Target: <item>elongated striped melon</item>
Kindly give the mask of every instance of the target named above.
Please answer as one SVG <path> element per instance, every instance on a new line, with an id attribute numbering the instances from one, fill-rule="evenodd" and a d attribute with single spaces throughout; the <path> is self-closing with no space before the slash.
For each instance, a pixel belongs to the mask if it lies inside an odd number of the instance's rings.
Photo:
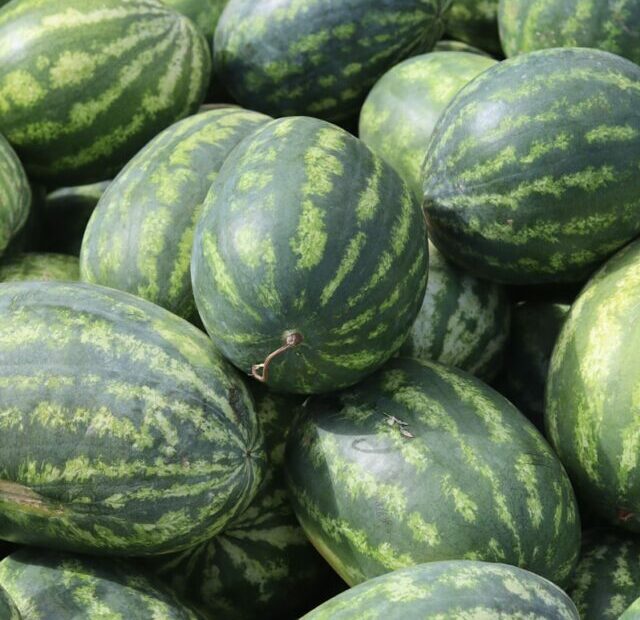
<path id="1" fill-rule="evenodd" d="M 110 178 L 154 135 L 173 122 L 196 111 L 203 99 L 210 73 L 210 54 L 204 38 L 191 21 L 154 0 L 23 0 L 9 5 L 0 12 L 0 129 L 16 149 L 31 177 L 51 185 L 81 185 Z"/>
<path id="2" fill-rule="evenodd" d="M 30 210 L 32 198 L 31 190 L 23 166 L 12 148 L 0 133 L 0 255 L 5 250 L 11 241 L 25 226 Z"/>
<path id="3" fill-rule="evenodd" d="M 0 284 L 0 538 L 26 544 L 107 555 L 145 555 L 181 550 L 212 537 L 245 508 L 257 491 L 263 475 L 265 457 L 252 399 L 240 377 L 217 353 L 206 336 L 187 322 L 148 302 L 119 291 L 80 283 L 20 283 Z"/>

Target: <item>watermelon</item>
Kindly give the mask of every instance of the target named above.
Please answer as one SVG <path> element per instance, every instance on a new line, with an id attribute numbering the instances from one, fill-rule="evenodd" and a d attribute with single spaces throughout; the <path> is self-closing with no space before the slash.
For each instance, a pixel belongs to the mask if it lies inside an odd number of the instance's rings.
<path id="1" fill-rule="evenodd" d="M 590 620 L 617 619 L 634 601 L 640 593 L 640 538 L 614 530 L 597 529 L 586 532 L 583 539 L 581 555 L 568 592 L 578 608 L 581 620 Z"/>
<path id="2" fill-rule="evenodd" d="M 224 108 L 198 114 L 178 122 L 161 133 L 134 157 L 110 185 L 98 203 L 85 232 L 81 253 L 81 274 L 84 281 L 103 285 L 126 291 L 153 302 L 188 320 L 197 317 L 190 279 L 190 265 L 194 228 L 204 200 L 224 161 L 235 145 L 270 119 L 260 114 L 236 108 Z"/>
<path id="3" fill-rule="evenodd" d="M 337 576 L 311 545 L 299 525 L 289 503 L 283 475 L 284 447 L 294 408 L 299 404 L 295 399 L 257 390 L 256 409 L 264 430 L 269 457 L 269 467 L 262 488 L 248 509 L 215 538 L 197 547 L 162 559 L 154 558 L 148 564 L 184 598 L 206 612 L 207 617 L 229 620 L 252 620 L 256 618 L 296 618 L 338 591 Z"/>
<path id="4" fill-rule="evenodd" d="M 96 558 L 37 549 L 22 549 L 0 562 L 0 582 L 13 598 L 25 620 L 94 620 L 98 619 L 111 620 L 198 620 L 198 616 L 179 601 L 175 594 L 136 569 L 121 560 Z"/>
<path id="5" fill-rule="evenodd" d="M 471 375 L 436 363 L 401 358 L 392 360 L 383 369 L 357 386 L 336 395 L 310 397 L 290 432 L 286 456 L 287 478 L 295 512 L 309 539 L 350 586 L 387 572 L 424 562 L 465 559 L 508 563 L 525 568 L 558 583 L 565 583 L 574 566 L 579 552 L 580 526 L 573 490 L 559 461 L 535 427 L 500 395 Z"/>
<path id="6" fill-rule="evenodd" d="M 438 120 L 447 105 L 462 87 L 478 75 L 495 64 L 495 60 L 480 55 L 463 52 L 434 52 L 411 58 L 395 66 L 380 79 L 369 94 L 360 114 L 359 136 L 364 142 L 397 170 L 421 198 L 422 192 L 421 168 L 431 136 Z"/>
<path id="7" fill-rule="evenodd" d="M 227 159 L 209 193 L 196 232 L 192 262 L 194 296 L 201 318 L 215 344 L 234 365 L 279 391 L 295 393 L 326 392 L 356 383 L 391 357 L 404 343 L 424 297 L 427 276 L 428 252 L 423 215 L 416 199 L 394 170 L 352 135 L 322 120 L 303 117 L 271 121 L 240 144 Z"/>
<path id="8" fill-rule="evenodd" d="M 502 50 L 498 27 L 498 10 L 499 0 L 454 0 L 447 19 L 446 28 L 447 34 L 453 38 L 480 48 L 498 56 L 502 54 Z"/>
<path id="9" fill-rule="evenodd" d="M 203 99 L 210 74 L 210 54 L 206 42 L 191 21 L 155 0 L 21 0 L 0 11 L 0 85 L 0 129 L 14 146 L 31 177 L 49 185 L 82 185 L 110 178 L 147 142 L 169 124 L 196 111 Z"/>
<path id="10" fill-rule="evenodd" d="M 119 291 L 81 283 L 21 282 L 0 284 L 0 538 L 21 543 L 105 555 L 146 555 L 176 551 L 209 539 L 244 510 L 257 491 L 263 475 L 265 455 L 252 399 L 239 375 L 217 353 L 206 336 L 187 322 L 148 302 Z"/>
<path id="11" fill-rule="evenodd" d="M 364 97 L 380 76 L 402 59 L 423 51 L 429 51 L 442 34 L 444 17 L 449 5 L 448 0 L 395 0 L 381 3 L 376 0 L 354 0 L 336 3 L 331 0 L 280 0 L 276 2 L 257 2 L 253 0 L 229 0 L 217 26 L 214 42 L 214 68 L 237 101 L 246 107 L 264 112 L 272 116 L 308 115 L 332 121 L 345 120 L 358 113 Z"/>
<path id="12" fill-rule="evenodd" d="M 0 262 L 0 282 L 21 281 L 48 281 L 52 280 L 69 281 L 79 280 L 79 262 L 77 257 L 59 254 L 25 253 Z"/>
<path id="13" fill-rule="evenodd" d="M 430 244 L 429 252 L 430 258 L 427 288 L 421 309 L 408 337 L 399 352 L 404 356 L 435 361 L 460 368 L 485 379 L 493 378 L 501 368 L 503 351 L 507 341 L 510 322 L 510 305 L 504 289 L 500 285 L 475 278 L 450 263 Z"/>
<path id="14" fill-rule="evenodd" d="M 209 45 L 213 45 L 213 38 L 217 24 L 225 4 L 227 0 L 161 0 L 163 4 L 188 17 L 196 24 L 205 37 Z"/>
<path id="15" fill-rule="evenodd" d="M 0 134 L 0 255 L 6 249 L 10 242 L 25 225 L 29 215 L 32 197 L 32 193 L 23 166 L 14 151 L 4 137 Z"/>
<path id="16" fill-rule="evenodd" d="M 457 52 L 464 52 L 477 54 L 485 56 L 490 56 L 488 53 L 480 49 L 459 41 L 443 39 L 437 42 L 433 49 L 434 52 L 448 52 L 452 51 Z"/>
<path id="17" fill-rule="evenodd" d="M 522 569 L 502 564 L 460 560 L 435 562 L 402 569 L 370 580 L 328 601 L 304 617 L 303 620 L 353 620 L 360 617 L 369 620 L 405 620 L 409 619 L 432 620 L 480 620 L 484 619 L 517 620 L 580 620 L 575 607 L 563 591 L 542 577 Z"/>
<path id="18" fill-rule="evenodd" d="M 506 351 L 503 378 L 503 387 L 500 391 L 512 401 L 541 431 L 544 426 L 544 396 L 550 359 L 556 341 L 570 309 L 570 305 L 539 302 L 525 302 L 516 305 L 513 310 L 510 336 Z"/>
<path id="19" fill-rule="evenodd" d="M 499 13 L 500 36 L 506 55 L 511 56 L 547 48 L 572 47 L 597 48 L 628 58 L 636 63 L 640 63 L 640 0 L 619 0 L 613 1 L 591 0 L 500 0 Z"/>
<path id="20" fill-rule="evenodd" d="M 21 620 L 22 616 L 20 614 L 13 600 L 5 589 L 0 584 L 0 617 L 4 620 Z"/>
<path id="21" fill-rule="evenodd" d="M 431 240 L 445 255 L 478 276 L 510 284 L 582 281 L 616 250 L 640 233 L 640 177 L 637 173 L 637 154 L 640 148 L 640 68 L 629 61 L 601 51 L 582 49 L 559 49 L 536 52 L 502 62 L 483 73 L 457 95 L 437 124 L 423 168 L 425 205 Z"/>
<path id="22" fill-rule="evenodd" d="M 553 352 L 547 384 L 545 422 L 549 437 L 585 503 L 610 524 L 640 532 L 640 420 L 637 414 L 640 354 L 637 325 L 640 318 L 640 242 L 634 242 L 618 253 L 592 278 L 573 305 Z"/>
<path id="23" fill-rule="evenodd" d="M 640 620 L 640 598 L 637 598 L 634 602 L 619 618 L 619 620 Z"/>

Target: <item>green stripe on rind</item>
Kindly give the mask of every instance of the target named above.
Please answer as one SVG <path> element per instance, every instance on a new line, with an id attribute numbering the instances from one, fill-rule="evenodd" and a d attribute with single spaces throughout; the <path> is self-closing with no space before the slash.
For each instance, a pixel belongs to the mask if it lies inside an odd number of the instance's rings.
<path id="1" fill-rule="evenodd" d="M 75 281 L 80 279 L 78 257 L 59 254 L 26 253 L 4 260 L 0 265 L 0 282 L 21 281 Z"/>
<path id="2" fill-rule="evenodd" d="M 640 20 L 640 2 L 636 0 L 617 0 L 613 2 L 603 2 L 599 0 L 564 0 L 560 1 L 538 0 L 501 0 L 499 10 L 500 37 L 507 57 L 547 48 L 574 47 L 596 48 L 614 53 L 638 63 L 640 62 L 640 37 L 638 33 L 638 24 Z"/>
<path id="3" fill-rule="evenodd" d="M 32 193 L 22 164 L 9 144 L 1 134 L 0 137 L 0 256 L 10 242 L 24 226 L 28 218 L 32 199 Z"/>
<path id="4" fill-rule="evenodd" d="M 430 246 L 429 272 L 427 288 L 422 306 L 408 338 L 399 352 L 404 356 L 435 361 L 462 369 L 486 380 L 493 378 L 501 368 L 503 352 L 509 335 L 510 317 L 510 303 L 502 286 L 473 277 L 445 260 L 434 246 Z"/>
<path id="5" fill-rule="evenodd" d="M 192 264 L 194 293 L 200 315 L 212 339 L 228 359 L 246 373 L 283 345 L 283 335 L 294 330 L 305 338 L 299 346 L 273 359 L 267 384 L 275 390 L 299 393 L 325 392 L 353 384 L 383 364 L 402 345 L 422 303 L 427 277 L 428 254 L 424 221 L 419 205 L 395 171 L 352 135 L 324 121 L 303 117 L 274 120 L 241 143 L 227 159 L 207 198 L 196 234 Z"/>
<path id="6" fill-rule="evenodd" d="M 581 49 L 544 50 L 512 59 L 489 69 L 460 91 L 442 116 L 435 131 L 423 169 L 425 206 L 431 239 L 445 255 L 479 276 L 511 284 L 579 281 L 587 278 L 607 257 L 639 233 L 640 183 L 636 157 L 640 144 L 640 66 L 602 51 Z"/>
<path id="7" fill-rule="evenodd" d="M 596 529 L 586 532 L 583 540 L 580 558 L 572 579 L 572 584 L 568 591 L 580 614 L 581 620 L 596 620 L 617 619 L 636 599 L 640 590 L 640 540 L 632 535 L 612 530 Z"/>
<path id="8" fill-rule="evenodd" d="M 256 410 L 264 432 L 269 458 L 269 467 L 262 488 L 247 510 L 215 538 L 195 548 L 162 559 L 152 558 L 149 566 L 184 599 L 207 611 L 208 617 L 236 620 L 252 620 L 259 617 L 274 618 L 296 618 L 337 591 L 335 574 L 310 544 L 291 509 L 282 473 L 286 436 L 298 401 L 261 390 L 256 395 Z"/>
<path id="9" fill-rule="evenodd" d="M 545 579 L 532 573 L 512 566 L 474 561 L 450 561 L 425 564 L 396 571 L 366 582 L 330 600 L 305 616 L 302 620 L 352 620 L 356 618 L 371 620 L 400 620 L 408 618 L 426 620 L 524 620 L 580 620 L 573 603 L 562 590 Z"/>
<path id="10" fill-rule="evenodd" d="M 581 528 L 573 491 L 561 464 L 537 430 L 507 401 L 473 376 L 438 364 L 396 358 L 366 381 L 333 397 L 310 397 L 290 434 L 286 454 L 287 478 L 295 512 L 310 540 L 348 584 L 354 585 L 383 573 L 419 563 L 455 559 L 468 559 L 507 563 L 523 567 L 561 584 L 567 581 L 578 557 Z"/>
<path id="11" fill-rule="evenodd" d="M 30 176 L 51 185 L 80 185 L 110 178 L 159 131 L 173 122 L 196 111 L 203 99 L 210 73 L 210 54 L 204 38 L 190 20 L 167 8 L 156 0 L 86 0 L 79 4 L 73 0 L 26 0 L 12 3 L 0 14 L 0 129 L 15 147 Z M 13 41 L 22 42 L 17 49 Z"/>
<path id="12" fill-rule="evenodd" d="M 370 148 L 394 167 L 414 190 L 417 196 L 422 197 L 422 181 L 421 168 L 431 136 L 438 120 L 447 105 L 464 85 L 497 62 L 481 55 L 461 52 L 434 52 L 411 58 L 394 67 L 379 80 L 367 97 L 360 115 L 359 136 Z"/>
<path id="13" fill-rule="evenodd" d="M 193 326 L 151 303 L 112 289 L 78 283 L 8 283 L 0 285 L 0 538 L 27 544 L 108 555 L 147 555 L 180 550 L 211 538 L 247 506 L 259 487 L 264 471 L 264 450 L 251 396 L 237 372 L 216 353 L 208 338 Z"/>
<path id="14" fill-rule="evenodd" d="M 0 617 L 4 620 L 21 620 L 22 617 L 15 604 L 7 591 L 0 585 Z"/>
<path id="15" fill-rule="evenodd" d="M 640 402 L 637 369 L 640 362 L 640 334 L 636 328 L 640 317 L 640 243 L 634 242 L 615 255 L 591 280 L 574 303 L 556 345 L 551 359 L 546 396 L 545 423 L 549 437 L 585 503 L 601 517 L 613 524 L 640 533 L 640 421 L 637 412 Z"/>
<path id="16" fill-rule="evenodd" d="M 131 160 L 107 189 L 94 212 L 84 236 L 81 254 L 82 280 L 126 291 L 153 302 L 189 320 L 197 316 L 191 287 L 190 266 L 194 230 L 203 202 L 225 159 L 238 142 L 271 119 L 266 116 L 237 108 L 226 108 L 201 113 L 178 122 L 161 133 Z"/>
<path id="17" fill-rule="evenodd" d="M 133 567 L 121 561 L 67 554 L 37 549 L 24 549 L 13 554 L 0 563 L 0 582 L 8 591 L 26 620 L 52 620 L 56 619 L 93 620 L 97 619 L 122 620 L 152 619 L 157 620 L 198 620 L 199 616 L 190 610 L 170 591 Z"/>
<path id="18" fill-rule="evenodd" d="M 443 15 L 450 4 L 445 0 L 396 0 L 392 3 L 380 3 L 373 0 L 359 0 L 337 3 L 326 0 L 284 0 L 277 2 L 256 2 L 252 0 L 229 0 L 216 30 L 214 49 L 214 66 L 224 84 L 242 105 L 275 116 L 308 115 L 334 121 L 346 119 L 356 115 L 364 98 L 377 79 L 399 61 L 414 54 L 430 50 L 440 37 L 443 27 Z"/>
<path id="19" fill-rule="evenodd" d="M 464 42 L 496 55 L 501 55 L 502 49 L 498 29 L 498 0 L 454 0 L 446 22 L 446 33 L 453 38 Z"/>

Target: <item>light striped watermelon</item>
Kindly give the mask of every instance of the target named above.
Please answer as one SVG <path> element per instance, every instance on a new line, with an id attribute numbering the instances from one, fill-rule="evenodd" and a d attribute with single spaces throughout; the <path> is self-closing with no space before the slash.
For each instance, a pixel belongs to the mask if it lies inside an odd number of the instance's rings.
<path id="1" fill-rule="evenodd" d="M 583 540 L 581 555 L 568 592 L 579 610 L 581 620 L 596 620 L 617 619 L 633 603 L 640 593 L 640 539 L 632 535 L 619 532 L 615 530 L 597 529 L 586 532 Z"/>
<path id="2" fill-rule="evenodd" d="M 377 79 L 399 61 L 416 53 L 430 50 L 442 33 L 444 15 L 450 3 L 446 0 L 397 0 L 381 3 L 376 0 L 354 0 L 336 3 L 331 0 L 280 0 L 276 2 L 257 2 L 253 0 L 229 0 L 219 22 L 214 41 L 214 67 L 233 96 L 244 106 L 273 116 L 308 115 L 334 121 L 347 119 L 357 114 L 364 98 Z"/>
<path id="3" fill-rule="evenodd" d="M 268 117 L 238 108 L 224 108 L 198 114 L 178 122 L 161 133 L 132 159 L 106 190 L 93 214 L 85 232 L 81 254 L 82 280 L 130 292 L 155 303 L 189 320 L 197 318 L 191 285 L 190 268 L 194 229 L 201 210 L 201 205 L 227 156 L 237 143 L 268 121 Z"/>
<path id="4" fill-rule="evenodd" d="M 446 33 L 453 38 L 475 46 L 499 56 L 503 54 L 498 29 L 498 0 L 454 0 L 446 22 Z"/>
<path id="5" fill-rule="evenodd" d="M 580 525 L 573 491 L 562 466 L 539 432 L 505 399 L 471 375 L 435 363 L 396 358 L 377 373 L 355 387 L 332 396 L 310 398 L 291 431 L 286 454 L 287 479 L 296 515 L 311 541 L 346 582 L 353 585 L 392 570 L 425 562 L 455 559 L 470 559 L 508 563 L 525 568 L 561 584 L 568 579 L 579 552 Z"/>
<path id="6" fill-rule="evenodd" d="M 640 0 L 618 0 L 614 1 L 590 0 L 500 0 L 499 13 L 500 36 L 506 55 L 510 56 L 547 48 L 570 47 L 596 48 L 614 53 L 640 64 Z"/>
<path id="7" fill-rule="evenodd" d="M 509 333 L 510 319 L 510 303 L 503 288 L 499 285 L 473 277 L 445 260 L 434 246 L 430 245 L 428 284 L 422 306 L 408 338 L 399 352 L 404 356 L 435 361 L 460 368 L 487 380 L 493 378 L 501 368 L 503 353 Z"/>
<path id="8" fill-rule="evenodd" d="M 32 197 L 31 189 L 24 170 L 20 161 L 11 147 L 2 135 L 0 135 L 0 255 L 4 252 L 10 242 L 24 227 L 29 215 Z"/>
<path id="9" fill-rule="evenodd" d="M 580 620 L 576 609 L 565 593 L 556 586 L 535 574 L 512 566 L 473 561 L 450 561 L 446 562 L 434 562 L 400 570 L 368 581 L 336 597 L 305 616 L 302 620 L 419 620 Z"/>
<path id="10" fill-rule="evenodd" d="M 428 252 L 423 216 L 419 204 L 395 171 L 352 135 L 319 119 L 297 117 L 272 121 L 241 143 L 227 159 L 207 198 L 196 233 L 192 263 L 193 288 L 198 309 L 209 334 L 224 355 L 243 371 L 261 375 L 275 391 L 306 393 L 329 391 L 353 384 L 383 364 L 403 343 L 423 301 L 427 278 Z"/>
<path id="11" fill-rule="evenodd" d="M 205 41 L 191 21 L 153 0 L 23 0 L 5 7 L 0 14 L 0 129 L 15 147 L 30 176 L 51 185 L 80 185 L 110 178 L 154 135 L 176 120 L 196 111 L 203 99 L 210 73 L 210 53 Z"/>
<path id="12" fill-rule="evenodd" d="M 640 147 L 640 68 L 629 61 L 604 52 L 582 49 L 543 50 L 512 59 L 490 68 L 460 92 L 447 109 L 436 128 L 423 169 L 425 204 L 431 239 L 445 255 L 477 275 L 502 282 L 516 284 L 582 281 L 609 256 L 640 232 L 640 177 L 637 173 L 637 154 Z"/>
<path id="13" fill-rule="evenodd" d="M 300 527 L 290 506 L 282 471 L 285 443 L 294 409 L 300 403 L 293 399 L 261 391 L 257 392 L 256 409 L 264 430 L 269 457 L 269 468 L 262 488 L 248 509 L 215 538 L 195 548 L 163 559 L 154 558 L 148 563 L 158 575 L 170 583 L 173 589 L 200 609 L 206 610 L 207 617 L 229 620 L 252 620 L 256 618 L 298 618 L 301 614 L 340 591 L 337 576 L 311 545 Z"/>
<path id="14" fill-rule="evenodd" d="M 180 550 L 207 540 L 244 510 L 257 491 L 264 471 L 264 451 L 252 400 L 241 378 L 215 351 L 207 337 L 194 327 L 153 304 L 116 290 L 77 283 L 20 283 L 0 284 L 0 539 L 67 550 L 118 555 L 146 555 Z"/>
<path id="15" fill-rule="evenodd" d="M 5 260 L 0 263 L 0 282 L 21 281 L 47 281 L 51 280 L 64 281 L 72 281 L 79 280 L 79 262 L 77 257 L 59 254 L 25 253 Z"/>
<path id="16" fill-rule="evenodd" d="M 367 97 L 360 115 L 359 134 L 363 141 L 397 170 L 421 198 L 422 192 L 422 180 L 421 169 L 430 139 L 437 122 L 447 105 L 464 85 L 497 62 L 482 55 L 461 52 L 434 52 L 411 58 L 394 67 L 379 80 Z"/>
<path id="17" fill-rule="evenodd" d="M 5 589 L 0 584 L 0 617 L 4 620 L 21 620 L 22 617 L 13 600 Z"/>
<path id="18" fill-rule="evenodd" d="M 637 414 L 639 393 L 638 366 L 640 362 L 640 334 L 636 328 L 640 319 L 640 242 L 634 242 L 618 253 L 592 278 L 573 305 L 554 350 L 550 365 L 546 396 L 545 421 L 549 437 L 585 503 L 607 522 L 640 533 L 640 419 Z"/>
<path id="19" fill-rule="evenodd" d="M 171 591 L 122 561 L 53 552 L 39 549 L 24 549 L 13 554 L 0 563 L 0 583 L 10 593 L 25 620 L 164 620 L 198 620 L 198 616 L 184 605 Z"/>

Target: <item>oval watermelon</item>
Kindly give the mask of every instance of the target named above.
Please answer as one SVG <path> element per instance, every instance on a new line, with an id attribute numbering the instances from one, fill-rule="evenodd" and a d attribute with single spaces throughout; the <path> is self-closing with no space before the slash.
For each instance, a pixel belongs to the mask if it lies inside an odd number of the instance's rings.
<path id="1" fill-rule="evenodd" d="M 191 321 L 197 317 L 190 279 L 190 267 L 194 229 L 203 202 L 225 159 L 238 142 L 268 121 L 268 117 L 238 108 L 224 108 L 201 113 L 178 122 L 161 133 L 132 159 L 106 190 L 93 214 L 85 232 L 81 253 L 82 280 L 126 291 L 153 302 Z"/>
<path id="2" fill-rule="evenodd" d="M 512 566 L 474 561 L 434 562 L 396 571 L 368 581 L 336 597 L 305 616 L 302 620 L 352 620 L 356 618 L 371 620 L 404 620 L 411 619 L 430 620 L 461 619 L 478 620 L 518 620 L 522 619 L 541 620 L 580 620 L 575 606 L 562 590 L 542 577 Z"/>
<path id="3" fill-rule="evenodd" d="M 446 33 L 453 38 L 480 48 L 498 56 L 502 54 L 502 50 L 498 27 L 498 0 L 454 0 L 446 22 Z"/>
<path id="4" fill-rule="evenodd" d="M 0 617 L 3 620 L 21 620 L 22 617 L 9 593 L 0 585 Z"/>
<path id="5" fill-rule="evenodd" d="M 435 361 L 462 369 L 487 380 L 493 378 L 501 368 L 504 348 L 509 334 L 510 316 L 510 304 L 503 287 L 497 284 L 475 278 L 447 261 L 431 244 L 429 250 L 429 267 L 427 288 L 421 309 L 408 337 L 399 352 L 403 356 Z"/>
<path id="6" fill-rule="evenodd" d="M 336 3 L 331 0 L 280 0 L 276 2 L 257 2 L 253 0 L 229 0 L 219 22 L 214 39 L 214 68 L 235 99 L 246 107 L 264 112 L 272 116 L 307 115 L 334 121 L 347 119 L 357 114 L 364 98 L 377 79 L 400 60 L 413 54 L 430 50 L 442 34 L 444 14 L 450 3 L 445 0 L 395 0 L 381 3 L 376 0 L 354 0 Z"/>
<path id="7" fill-rule="evenodd" d="M 579 552 L 580 526 L 573 491 L 562 466 L 537 430 L 505 399 L 471 375 L 435 363 L 396 358 L 377 373 L 355 387 L 330 397 L 310 397 L 289 436 L 286 459 L 287 478 L 294 509 L 310 540 L 348 584 L 353 585 L 392 570 L 424 562 L 470 558 L 518 565 L 562 584 L 570 576 Z"/>
<path id="8" fill-rule="evenodd" d="M 640 66 L 602 51 L 581 49 L 543 50 L 512 59 L 490 68 L 459 93 L 442 116 L 435 131 L 423 169 L 425 207 L 432 241 L 445 255 L 478 276 L 513 284 L 582 281 L 610 255 L 640 233 L 639 207 L 640 183 L 636 162 L 640 141 Z"/>
<path id="9" fill-rule="evenodd" d="M 317 119 L 298 117 L 273 121 L 242 142 L 227 159 L 208 196 L 197 230 L 192 261 L 192 276 L 195 299 L 204 324 L 217 347 L 239 368 L 261 378 L 277 391 L 304 393 L 329 391 L 353 384 L 383 364 L 404 342 L 424 297 L 429 262 L 424 221 L 419 204 L 394 170 L 373 154 L 362 142 L 337 127 Z"/>
<path id="10" fill-rule="evenodd" d="M 640 242 L 634 242 L 613 257 L 590 281 L 574 303 L 555 347 L 551 361 L 547 386 L 545 419 L 548 435 L 584 502 L 609 523 L 640 532 L 640 421 L 637 415 L 638 389 L 639 385 L 637 369 L 640 362 L 640 344 L 637 323 L 640 319 Z"/>
<path id="11" fill-rule="evenodd" d="M 26 253 L 4 260 L 0 265 L 0 282 L 23 281 L 74 281 L 79 280 L 79 262 L 77 257 L 59 254 L 31 253 Z"/>
<path id="12" fill-rule="evenodd" d="M 360 115 L 359 135 L 364 142 L 398 171 L 421 198 L 422 192 L 422 181 L 421 168 L 431 136 L 438 120 L 447 105 L 464 85 L 497 62 L 482 55 L 461 52 L 433 52 L 411 58 L 395 66 L 378 81 L 366 99 Z"/>
<path id="13" fill-rule="evenodd" d="M 4 137 L 0 134 L 0 256 L 26 224 L 30 210 L 32 198 L 32 192 L 23 167 L 14 151 Z"/>
<path id="14" fill-rule="evenodd" d="M 125 562 L 112 559 L 101 559 L 37 549 L 22 549 L 0 562 L 0 582 L 14 599 L 25 620 L 37 619 L 50 620 L 96 620 L 101 619 L 126 620 L 198 620 L 198 616 L 179 601 L 175 594 Z"/>
<path id="15" fill-rule="evenodd" d="M 190 20 L 152 0 L 25 0 L 8 5 L 0 14 L 0 82 L 0 129 L 16 149 L 30 176 L 51 185 L 80 185 L 110 178 L 156 133 L 176 120 L 196 111 L 203 99 L 210 74 L 210 54 L 204 38 Z"/>
<path id="16" fill-rule="evenodd" d="M 21 543 L 106 555 L 146 555 L 181 550 L 210 538 L 244 510 L 255 494 L 264 474 L 264 451 L 251 397 L 237 372 L 217 354 L 206 336 L 194 327 L 155 305 L 120 291 L 78 283 L 21 283 L 0 284 L 0 538 Z"/>
<path id="17" fill-rule="evenodd" d="M 597 48 L 628 58 L 636 63 L 640 63 L 640 0 L 618 0 L 614 2 L 598 0 L 500 0 L 499 13 L 500 36 L 506 55 L 511 56 L 547 48 L 572 47 Z"/>

